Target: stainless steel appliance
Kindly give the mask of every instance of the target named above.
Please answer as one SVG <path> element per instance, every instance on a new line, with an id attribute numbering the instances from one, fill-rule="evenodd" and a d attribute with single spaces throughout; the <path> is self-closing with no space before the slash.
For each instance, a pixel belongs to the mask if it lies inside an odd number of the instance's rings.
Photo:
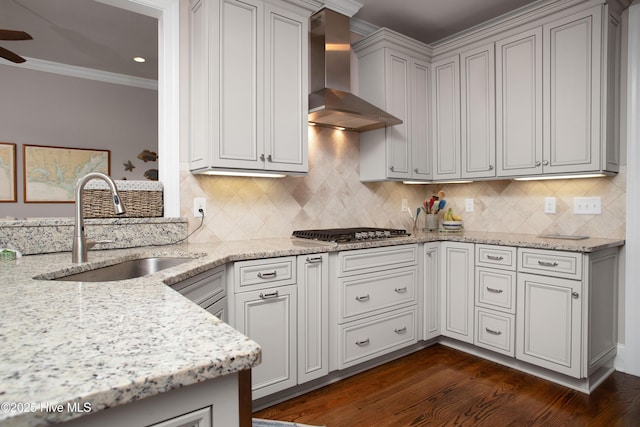
<path id="1" fill-rule="evenodd" d="M 293 232 L 292 236 L 294 237 L 339 243 L 385 239 L 410 235 L 403 229 L 375 228 L 367 227 L 357 227 L 355 228 L 339 228 L 329 229 L 307 230 L 298 230 Z"/>

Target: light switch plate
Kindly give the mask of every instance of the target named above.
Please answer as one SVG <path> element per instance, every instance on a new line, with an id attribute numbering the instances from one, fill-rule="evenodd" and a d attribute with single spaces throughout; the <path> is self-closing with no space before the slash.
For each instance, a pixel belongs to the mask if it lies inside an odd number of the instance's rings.
<path id="1" fill-rule="evenodd" d="M 473 212 L 474 210 L 474 199 L 470 198 L 466 198 L 468 199 L 465 199 L 465 212 Z"/>
<path id="2" fill-rule="evenodd" d="M 401 202 L 401 211 L 403 212 L 408 211 L 408 200 L 406 199 L 402 199 Z"/>
<path id="3" fill-rule="evenodd" d="M 601 214 L 601 197 L 574 197 L 574 203 L 573 214 Z"/>
<path id="4" fill-rule="evenodd" d="M 556 198 L 554 197 L 545 197 L 544 204 L 544 213 L 551 214 L 555 214 L 556 212 Z"/>

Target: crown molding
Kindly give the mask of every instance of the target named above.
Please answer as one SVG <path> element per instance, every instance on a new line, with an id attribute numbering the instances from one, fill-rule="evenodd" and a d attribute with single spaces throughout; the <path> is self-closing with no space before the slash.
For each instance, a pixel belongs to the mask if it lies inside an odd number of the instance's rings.
<path id="1" fill-rule="evenodd" d="M 115 73 L 83 67 L 26 57 L 26 62 L 18 64 L 7 62 L 5 65 L 13 66 L 21 68 L 79 78 L 135 87 L 152 90 L 158 90 L 158 81 L 154 80 Z"/>

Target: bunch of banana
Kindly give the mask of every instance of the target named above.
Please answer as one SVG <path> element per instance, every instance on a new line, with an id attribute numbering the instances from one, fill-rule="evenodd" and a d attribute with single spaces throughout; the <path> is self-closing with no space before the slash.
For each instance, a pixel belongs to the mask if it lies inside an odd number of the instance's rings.
<path id="1" fill-rule="evenodd" d="M 446 221 L 461 221 L 462 219 L 463 218 L 459 215 L 455 214 L 451 207 L 445 213 L 443 217 L 443 220 Z"/>

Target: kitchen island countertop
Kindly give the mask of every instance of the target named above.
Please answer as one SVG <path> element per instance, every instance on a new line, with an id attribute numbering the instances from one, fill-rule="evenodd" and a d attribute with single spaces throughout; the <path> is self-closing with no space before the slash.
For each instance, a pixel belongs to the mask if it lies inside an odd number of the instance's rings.
<path id="1" fill-rule="evenodd" d="M 42 410 L 47 405 L 88 404 L 94 412 L 255 366 L 261 361 L 259 345 L 189 301 L 168 286 L 220 265 L 233 261 L 445 240 L 583 252 L 624 245 L 624 240 L 591 238 L 582 240 L 545 239 L 529 235 L 469 232 L 459 233 L 419 232 L 414 235 L 386 240 L 338 244 L 287 238 L 135 248 L 89 252 L 89 263 L 72 265 L 70 252 L 27 256 L 15 261 L 0 261 L 0 405 L 0 426 L 27 426 L 44 425 L 74 418 L 83 414 Z M 188 262 L 141 278 L 103 283 L 66 282 L 47 280 L 131 259 L 162 255 L 195 257 Z"/>

